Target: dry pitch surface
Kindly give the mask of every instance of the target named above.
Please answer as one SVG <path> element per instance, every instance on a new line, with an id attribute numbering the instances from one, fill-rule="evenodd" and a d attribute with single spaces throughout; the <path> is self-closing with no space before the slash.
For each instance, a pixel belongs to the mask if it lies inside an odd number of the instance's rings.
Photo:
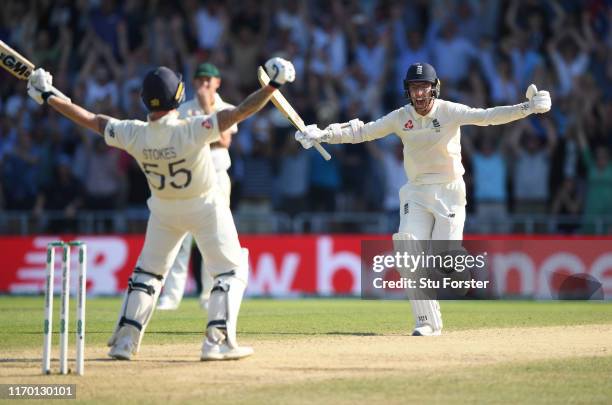
<path id="1" fill-rule="evenodd" d="M 527 303 L 503 303 L 445 303 L 448 329 L 442 337 L 418 338 L 409 335 L 405 303 L 364 302 L 348 300 L 256 301 L 245 304 L 241 343 L 254 346 L 256 353 L 252 358 L 230 362 L 199 362 L 200 333 L 194 331 L 203 323 L 193 302 L 174 313 L 159 314 L 151 325 L 140 352 L 132 362 L 111 361 L 106 356 L 107 349 L 102 342 L 107 335 L 97 332 L 98 323 L 94 319 L 86 353 L 86 376 L 40 376 L 40 345 L 27 343 L 43 337 L 24 330 L 23 340 L 8 334 L 1 354 L 0 383 L 76 383 L 78 400 L 127 403 L 144 400 L 160 403 L 169 401 L 243 403 L 348 403 L 370 402 L 403 403 L 411 402 L 554 403 L 564 402 L 609 403 L 612 399 L 612 312 L 609 304 Z M 488 327 L 475 318 L 475 328 L 467 328 L 470 315 L 498 316 L 489 323 L 508 325 Z M 376 331 L 375 317 L 382 309 L 388 312 L 380 314 L 382 330 Z M 105 314 L 109 300 L 101 300 L 104 304 L 99 314 Z M 278 322 L 261 321 L 267 315 Z M 390 326 L 395 316 L 401 325 Z M 91 311 L 95 313 L 97 305 L 94 299 Z M 281 319 L 284 307 L 286 319 Z"/>

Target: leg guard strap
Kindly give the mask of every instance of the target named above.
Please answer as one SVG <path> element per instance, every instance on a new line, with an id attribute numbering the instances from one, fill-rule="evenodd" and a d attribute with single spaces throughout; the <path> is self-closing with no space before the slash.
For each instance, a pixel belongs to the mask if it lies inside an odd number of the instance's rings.
<path id="1" fill-rule="evenodd" d="M 124 316 L 120 318 L 119 326 L 127 325 L 125 324 L 130 325 L 135 327 L 140 331 L 142 331 L 143 327 L 140 323 L 133 320 L 128 319 Z"/>
<path id="2" fill-rule="evenodd" d="M 140 291 L 152 296 L 155 294 L 155 290 L 154 286 L 141 283 L 134 282 L 130 279 L 128 283 L 128 293 L 130 293 L 133 291 Z"/>
<path id="3" fill-rule="evenodd" d="M 242 264 L 240 268 L 227 272 L 215 275 L 213 287 L 210 296 L 208 310 L 208 318 L 210 321 L 207 326 L 207 338 L 212 341 L 217 342 L 225 340 L 230 347 L 238 347 L 236 339 L 236 334 L 238 315 L 243 295 L 246 288 L 248 277 L 248 251 L 243 250 Z"/>
<path id="4" fill-rule="evenodd" d="M 233 269 L 232 271 L 221 273 L 216 275 L 215 278 L 217 278 L 227 276 L 235 276 L 236 274 L 236 273 Z"/>
<path id="5" fill-rule="evenodd" d="M 162 275 L 154 273 L 148 272 L 139 267 L 136 267 L 134 271 L 134 274 L 145 274 L 153 277 L 160 281 L 162 281 L 164 277 Z"/>
<path id="6" fill-rule="evenodd" d="M 135 346 L 134 353 L 138 351 L 145 329 L 151 317 L 162 286 L 163 276 L 149 272 L 137 267 L 130 278 L 124 300 L 115 331 L 109 342 L 109 346 L 114 344 L 119 335 L 121 330 L 130 326 L 138 330 L 137 342 Z"/>
<path id="7" fill-rule="evenodd" d="M 226 321 L 224 320 L 214 320 L 207 323 L 207 328 L 211 327 L 215 327 L 219 329 L 226 329 Z"/>

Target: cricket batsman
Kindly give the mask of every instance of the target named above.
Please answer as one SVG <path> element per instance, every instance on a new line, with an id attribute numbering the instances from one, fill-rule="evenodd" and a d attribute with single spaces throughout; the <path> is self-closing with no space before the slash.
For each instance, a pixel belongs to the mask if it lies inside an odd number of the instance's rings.
<path id="1" fill-rule="evenodd" d="M 243 358 L 253 353 L 252 348 L 239 346 L 236 339 L 237 318 L 248 279 L 248 270 L 232 217 L 224 196 L 219 190 L 210 150 L 210 144 L 219 140 L 222 133 L 263 108 L 280 85 L 295 80 L 295 71 L 292 63 L 280 58 L 271 58 L 265 66 L 275 74 L 270 84 L 254 92 L 236 107 L 222 110 L 210 115 L 199 115 L 180 119 L 177 108 L 184 99 L 184 84 L 180 75 L 165 67 L 159 67 L 149 72 L 143 80 L 141 97 L 149 112 L 147 122 L 136 120 L 120 120 L 104 115 L 92 113 L 77 105 L 54 94 L 52 90 L 52 75 L 42 69 L 34 71 L 28 81 L 28 94 L 39 104 L 46 103 L 72 121 L 103 136 L 108 145 L 122 149 L 134 157 L 147 177 L 151 193 L 148 204 L 151 213 L 148 222 L 144 245 L 128 285 L 115 331 L 109 341 L 109 356 L 115 359 L 128 360 L 137 353 L 146 327 L 153 313 L 165 277 L 175 259 L 183 239 L 189 233 L 193 235 L 203 255 L 208 270 L 214 278 L 208 309 L 208 320 L 200 358 L 204 360 L 223 360 Z"/>
<path id="2" fill-rule="evenodd" d="M 195 98 L 183 103 L 178 107 L 179 117 L 183 118 L 200 115 L 210 115 L 217 111 L 235 107 L 224 101 L 217 92 L 221 84 L 221 75 L 219 69 L 211 63 L 201 63 L 196 69 L 192 82 L 196 91 Z M 184 240 L 177 256 L 165 280 L 163 290 L 159 298 L 157 309 L 162 310 L 173 310 L 177 309 L 183 297 L 187 279 L 189 263 L 193 242 L 193 238 L 189 233 Z M 211 157 L 216 175 L 218 188 L 225 198 L 228 207 L 230 203 L 231 183 L 228 171 L 231 166 L 231 161 L 228 149 L 231 143 L 233 134 L 237 133 L 238 129 L 236 124 L 222 132 L 219 141 L 211 144 Z M 213 282 L 209 272 L 202 270 L 200 275 L 202 283 L 202 291 L 200 297 L 200 306 L 206 311 Z M 248 263 L 248 250 L 243 247 L 244 260 Z"/>
<path id="3" fill-rule="evenodd" d="M 538 91 L 535 85 L 530 85 L 526 94 L 528 101 L 513 106 L 500 106 L 486 109 L 474 108 L 440 99 L 441 84 L 434 68 L 428 63 L 415 63 L 409 67 L 403 84 L 408 104 L 375 121 L 365 124 L 357 118 L 345 123 L 334 123 L 322 130 L 315 125 L 309 125 L 304 132 L 296 131 L 295 138 L 306 148 L 310 148 L 314 142 L 341 143 L 358 143 L 378 139 L 393 133 L 398 135 L 403 143 L 404 168 L 409 181 L 400 189 L 400 223 L 398 232 L 392 236 L 396 245 L 403 241 L 462 240 L 465 217 L 466 189 L 463 179 L 464 169 L 461 159 L 460 127 L 464 125 L 500 125 L 524 118 L 531 114 L 548 112 L 551 107 L 551 99 L 548 91 Z M 438 300 L 430 299 L 411 299 L 411 305 L 416 325 L 412 336 L 428 336 L 441 334 L 443 324 Z"/>

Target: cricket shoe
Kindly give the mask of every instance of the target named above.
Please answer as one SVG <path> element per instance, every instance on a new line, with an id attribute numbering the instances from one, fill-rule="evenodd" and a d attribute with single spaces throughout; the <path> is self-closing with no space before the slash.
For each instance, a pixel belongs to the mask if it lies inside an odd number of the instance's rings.
<path id="1" fill-rule="evenodd" d="M 437 336 L 441 335 L 441 330 L 435 330 L 429 325 L 422 325 L 424 326 L 417 327 L 413 330 L 412 336 Z"/>
<path id="2" fill-rule="evenodd" d="M 132 355 L 136 352 L 136 346 L 139 333 L 134 327 L 128 325 L 122 327 L 118 331 L 110 350 L 108 354 L 110 357 L 119 360 L 131 360 Z"/>
<path id="3" fill-rule="evenodd" d="M 202 347 L 201 360 L 204 361 L 211 361 L 234 360 L 240 359 L 252 355 L 255 351 L 250 347 L 231 347 L 224 343 L 219 344 L 210 342 L 208 339 L 205 339 Z"/>
<path id="4" fill-rule="evenodd" d="M 168 297 L 163 296 L 159 298 L 157 306 L 157 310 L 163 310 L 161 311 L 168 310 L 177 310 L 179 305 L 171 299 Z"/>

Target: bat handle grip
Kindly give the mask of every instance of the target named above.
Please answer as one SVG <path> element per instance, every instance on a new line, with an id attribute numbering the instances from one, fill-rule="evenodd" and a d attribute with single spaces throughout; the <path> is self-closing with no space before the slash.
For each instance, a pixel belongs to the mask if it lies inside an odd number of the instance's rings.
<path id="1" fill-rule="evenodd" d="M 331 155 L 317 142 L 314 142 L 314 146 L 315 148 L 321 155 L 326 161 L 329 161 L 331 159 Z"/>
<path id="2" fill-rule="evenodd" d="M 56 96 L 65 100 L 66 101 L 71 103 L 71 99 L 65 95 L 63 93 L 53 86 L 51 89 L 51 90 Z"/>

